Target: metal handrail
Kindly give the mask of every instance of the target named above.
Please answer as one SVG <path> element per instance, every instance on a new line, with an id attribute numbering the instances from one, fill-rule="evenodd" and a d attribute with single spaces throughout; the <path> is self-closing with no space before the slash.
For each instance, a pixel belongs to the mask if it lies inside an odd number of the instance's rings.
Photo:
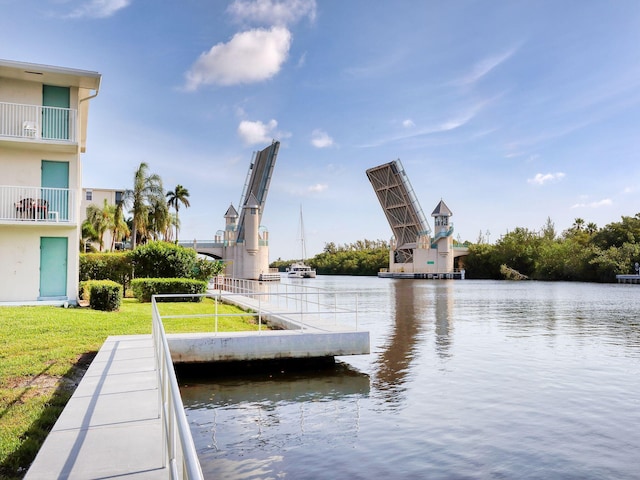
<path id="1" fill-rule="evenodd" d="M 22 186 L 0 185 L 0 221 L 21 221 L 73 223 L 76 219 L 76 191 L 68 188 L 56 188 L 36 186 Z"/>
<path id="2" fill-rule="evenodd" d="M 333 317 L 337 325 L 339 314 L 343 320 L 348 315 L 355 315 L 355 329 L 358 330 L 358 291 L 340 291 L 319 287 L 276 283 L 234 278 L 224 277 L 216 279 L 214 289 L 224 293 L 224 297 L 243 296 L 258 302 L 257 308 L 260 315 L 263 303 L 271 315 L 279 315 L 289 317 L 298 317 L 302 330 L 304 326 L 304 317 L 328 315 Z M 348 299 L 349 309 L 338 304 L 337 298 Z"/>
<path id="3" fill-rule="evenodd" d="M 48 141 L 76 143 L 77 139 L 77 109 L 27 104 L 0 102 L 0 136 L 39 141 Z"/>
<path id="4" fill-rule="evenodd" d="M 204 478 L 184 409 L 168 344 L 163 324 L 157 308 L 156 296 L 152 296 L 152 331 L 159 385 L 159 410 L 163 431 L 163 466 L 169 468 L 171 479 L 205 480 Z"/>

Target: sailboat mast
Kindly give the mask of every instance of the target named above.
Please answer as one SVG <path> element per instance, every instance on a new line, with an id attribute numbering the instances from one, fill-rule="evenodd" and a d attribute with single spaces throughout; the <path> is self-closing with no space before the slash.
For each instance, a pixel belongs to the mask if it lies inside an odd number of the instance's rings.
<path id="1" fill-rule="evenodd" d="M 300 205 L 300 235 L 301 249 L 302 259 L 303 263 L 306 258 L 305 242 L 304 237 L 304 225 L 303 220 L 302 205 Z"/>

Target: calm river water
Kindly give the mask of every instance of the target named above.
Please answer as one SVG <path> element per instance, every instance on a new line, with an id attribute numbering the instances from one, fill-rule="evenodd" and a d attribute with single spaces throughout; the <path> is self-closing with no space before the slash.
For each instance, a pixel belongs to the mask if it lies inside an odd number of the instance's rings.
<path id="1" fill-rule="evenodd" d="M 332 289 L 360 291 L 360 326 L 371 331 L 371 355 L 338 358 L 335 367 L 303 372 L 272 372 L 216 378 L 182 378 L 182 394 L 206 479 L 456 479 L 640 479 L 640 286 L 531 282 L 401 280 L 321 276 L 307 283 Z"/>

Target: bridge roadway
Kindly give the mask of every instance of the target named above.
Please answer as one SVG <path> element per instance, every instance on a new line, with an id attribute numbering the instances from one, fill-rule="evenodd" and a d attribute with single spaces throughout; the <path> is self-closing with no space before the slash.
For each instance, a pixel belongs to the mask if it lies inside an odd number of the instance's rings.
<path id="1" fill-rule="evenodd" d="M 80 480 L 106 478 L 149 480 L 169 478 L 169 471 L 164 465 L 157 372 L 152 335 L 108 336 L 41 448 L 26 475 L 24 480 L 47 480 L 59 479 Z M 168 335 L 173 360 L 187 362 L 281 358 L 300 358 L 369 353 L 369 332 L 352 331 L 338 326 L 330 321 L 300 317 L 296 312 L 277 309 L 264 302 L 239 295 L 227 296 L 228 301 L 261 312 L 262 318 L 295 328 L 290 330 L 233 333 L 191 334 Z"/>

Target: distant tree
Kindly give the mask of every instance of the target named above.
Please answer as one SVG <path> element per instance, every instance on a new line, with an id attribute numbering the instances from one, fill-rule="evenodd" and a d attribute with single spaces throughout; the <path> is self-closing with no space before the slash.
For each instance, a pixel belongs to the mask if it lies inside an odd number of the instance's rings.
<path id="1" fill-rule="evenodd" d="M 114 215 L 111 233 L 112 233 L 112 237 L 111 250 L 113 251 L 115 247 L 115 243 L 121 241 L 125 238 L 130 234 L 130 230 L 124 217 L 124 205 L 122 200 L 115 205 Z"/>
<path id="2" fill-rule="evenodd" d="M 547 217 L 546 223 L 545 224 L 542 229 L 542 235 L 545 240 L 549 241 L 553 241 L 556 237 L 557 235 L 554 222 L 552 221 L 550 217 Z"/>
<path id="3" fill-rule="evenodd" d="M 85 254 L 88 250 L 95 251 L 95 247 L 91 247 L 91 242 L 98 242 L 98 237 L 97 233 L 90 222 L 85 219 L 81 226 L 80 252 Z"/>
<path id="4" fill-rule="evenodd" d="M 626 243 L 636 244 L 640 242 L 640 212 L 632 217 L 626 216 L 622 216 L 620 222 L 613 222 L 600 229 L 594 236 L 593 243 L 599 247 L 605 249 L 612 246 L 621 247 Z"/>
<path id="5" fill-rule="evenodd" d="M 156 174 L 150 174 L 148 164 L 142 161 L 139 166 L 134 175 L 134 180 L 133 189 L 125 191 L 125 203 L 130 206 L 133 216 L 132 229 L 132 248 L 136 248 L 139 234 L 147 235 L 147 231 L 150 205 L 159 197 L 164 198 L 164 194 L 161 177 Z"/>
<path id="6" fill-rule="evenodd" d="M 152 238 L 155 240 L 165 239 L 166 233 L 171 227 L 171 217 L 168 206 L 164 196 L 154 196 L 150 198 L 147 213 L 147 230 Z"/>
<path id="7" fill-rule="evenodd" d="M 190 207 L 189 197 L 189 193 L 187 189 L 178 183 L 173 191 L 169 191 L 166 195 L 168 202 L 169 207 L 173 207 L 176 213 L 175 232 L 175 238 L 176 242 L 178 241 L 179 223 L 179 208 L 181 204 L 186 208 Z"/>
<path id="8" fill-rule="evenodd" d="M 87 208 L 87 222 L 92 226 L 93 230 L 96 234 L 97 240 L 99 244 L 99 251 L 102 251 L 104 246 L 104 233 L 113 227 L 114 222 L 115 206 L 109 205 L 106 199 L 104 199 L 104 203 L 102 208 L 94 204 L 90 204 Z"/>

